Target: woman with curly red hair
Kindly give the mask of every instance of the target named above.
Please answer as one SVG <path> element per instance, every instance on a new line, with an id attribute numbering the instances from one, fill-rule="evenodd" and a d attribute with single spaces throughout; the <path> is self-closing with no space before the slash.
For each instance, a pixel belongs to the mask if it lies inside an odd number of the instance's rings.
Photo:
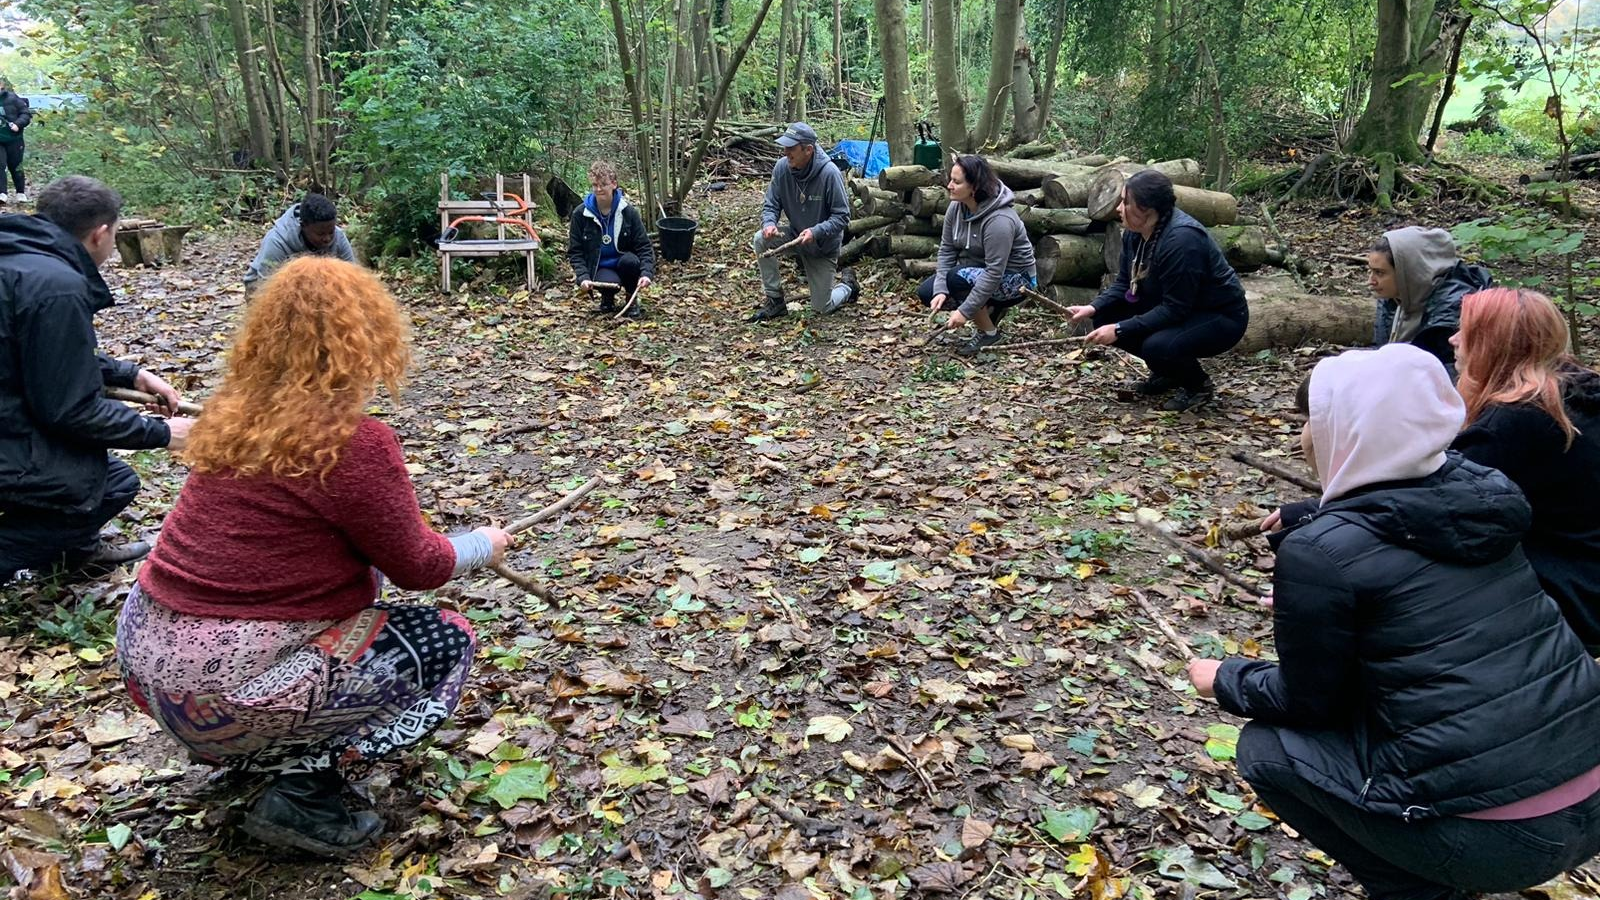
<path id="1" fill-rule="evenodd" d="M 253 299 L 231 350 L 225 380 L 194 427 L 184 457 L 193 470 L 121 611 L 116 638 L 125 681 L 134 701 L 200 760 L 275 775 L 244 821 L 245 832 L 269 844 L 330 856 L 343 856 L 368 843 L 383 827 L 378 814 L 345 806 L 343 773 L 419 742 L 454 711 L 468 674 L 476 643 L 467 621 L 454 611 L 379 601 L 384 578 L 407 591 L 438 588 L 451 578 L 501 558 L 510 536 L 488 526 L 452 538 L 435 533 L 423 520 L 394 431 L 365 413 L 380 383 L 397 398 L 410 359 L 405 316 L 377 278 L 356 264 L 305 256 L 282 267 Z"/>
<path id="2" fill-rule="evenodd" d="M 1460 329 L 1451 339 L 1460 372 L 1459 390 L 1465 402 L 1467 425 L 1453 445 L 1469 459 L 1500 470 L 1521 488 L 1533 510 L 1532 525 L 1522 545 L 1546 592 L 1556 600 L 1569 624 L 1591 651 L 1600 652 L 1600 487 L 1600 374 L 1581 366 L 1569 355 L 1569 332 L 1563 313 L 1544 295 L 1528 290 L 1494 288 L 1467 295 L 1462 303 Z"/>

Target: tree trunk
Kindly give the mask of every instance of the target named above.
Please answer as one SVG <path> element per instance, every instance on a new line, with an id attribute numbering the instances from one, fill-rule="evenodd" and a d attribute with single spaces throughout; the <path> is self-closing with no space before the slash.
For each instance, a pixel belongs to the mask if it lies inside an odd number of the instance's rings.
<path id="1" fill-rule="evenodd" d="M 955 37 L 959 22 L 955 9 L 955 0 L 923 0 L 929 4 L 932 30 L 932 62 L 942 145 L 948 151 L 968 152 L 972 149 L 971 136 L 967 127 L 965 98 L 959 76 Z"/>
<path id="2" fill-rule="evenodd" d="M 1088 234 L 1095 223 L 1083 209 L 1066 209 L 1024 208 L 1019 214 L 1030 235 L 1034 237 L 1050 234 Z"/>
<path id="3" fill-rule="evenodd" d="M 1425 153 L 1431 160 L 1441 127 L 1446 106 L 1452 96 L 1459 67 L 1462 50 L 1471 21 L 1469 16 L 1462 18 L 1456 27 L 1446 71 L 1446 77 L 1442 91 L 1436 103 L 1434 116 L 1425 147 Z"/>
<path id="4" fill-rule="evenodd" d="M 1290 279 L 1279 277 L 1253 277 L 1243 279 L 1249 311 L 1249 323 L 1244 336 L 1233 352 L 1248 354 L 1274 348 L 1288 349 L 1312 343 L 1361 346 L 1371 341 L 1373 323 L 1373 303 L 1369 298 L 1338 295 L 1315 296 L 1302 293 Z"/>
<path id="5" fill-rule="evenodd" d="M 1049 121 L 1056 86 L 1060 46 L 1063 42 L 1067 8 L 1067 0 L 1056 0 L 1050 42 L 1045 65 L 1045 77 L 1043 90 L 1038 104 L 1039 108 L 1038 129 L 1042 134 Z"/>
<path id="6" fill-rule="evenodd" d="M 1207 84 L 1211 115 L 1208 121 L 1208 145 L 1205 170 L 1211 174 L 1213 189 L 1227 192 L 1231 187 L 1231 164 L 1227 148 L 1227 126 L 1223 96 L 1216 63 L 1205 40 L 1201 39 L 1198 43 L 1200 62 L 1207 74 Z"/>
<path id="7" fill-rule="evenodd" d="M 624 84 L 628 97 L 633 128 L 635 158 L 639 167 L 639 175 L 645 194 L 645 207 L 646 219 L 656 208 L 655 184 L 651 162 L 651 153 L 646 134 L 647 128 L 641 86 L 633 63 L 629 33 L 620 0 L 609 0 L 616 46 L 624 78 Z M 712 116 L 707 116 L 707 129 L 711 128 Z"/>
<path id="8" fill-rule="evenodd" d="M 301 9 L 303 36 L 305 92 L 304 112 L 308 160 L 315 189 L 324 191 L 331 190 L 330 179 L 325 168 L 324 144 L 326 127 L 323 121 L 322 94 L 320 6 L 317 0 L 302 0 Z"/>
<path id="9" fill-rule="evenodd" d="M 715 136 L 716 124 L 739 66 L 755 42 L 773 0 L 763 0 L 742 42 L 726 65 L 702 127 L 702 131 L 672 195 L 673 202 L 681 204 L 691 188 L 705 154 Z M 611 0 L 615 13 L 618 0 Z M 628 63 L 624 60 L 625 72 Z"/>
<path id="10" fill-rule="evenodd" d="M 899 192 L 927 186 L 940 184 L 943 179 L 940 172 L 918 165 L 888 167 L 879 172 L 877 184 L 881 190 Z"/>
<path id="11" fill-rule="evenodd" d="M 774 55 L 776 66 L 776 94 L 774 106 L 774 118 L 782 123 L 790 121 L 788 108 L 787 75 L 792 12 L 796 0 L 782 0 L 777 48 Z"/>
<path id="12" fill-rule="evenodd" d="M 937 226 L 933 224 L 931 217 L 919 217 L 908 215 L 900 220 L 894 229 L 895 233 L 904 235 L 942 237 L 942 223 Z"/>
<path id="13" fill-rule="evenodd" d="M 1013 120 L 1012 135 L 1014 143 L 1024 144 L 1035 140 L 1040 134 L 1040 110 L 1037 104 L 1034 88 L 1035 80 L 1030 48 L 1024 44 L 1018 46 L 1015 52 L 1012 79 Z"/>
<path id="14" fill-rule="evenodd" d="M 930 217 L 935 214 L 947 210 L 950 202 L 948 194 L 944 188 L 931 185 L 912 189 L 911 194 L 910 210 L 913 215 L 921 217 Z"/>
<path id="15" fill-rule="evenodd" d="M 1095 175 L 1091 169 L 1077 173 L 1055 176 L 1051 176 L 1042 182 L 1041 189 L 1047 207 L 1058 209 L 1080 209 L 1085 207 Z"/>
<path id="16" fill-rule="evenodd" d="M 1169 65 L 1169 7 L 1172 0 L 1154 0 L 1151 7 L 1152 18 L 1149 69 L 1149 83 L 1154 91 L 1158 93 L 1165 90 Z"/>
<path id="17" fill-rule="evenodd" d="M 265 91 L 260 71 L 250 19 L 244 0 L 227 0 L 227 9 L 235 51 L 239 66 L 246 111 L 251 155 L 269 165 L 273 163 L 273 148 L 265 110 Z"/>
<path id="18" fill-rule="evenodd" d="M 1244 273 L 1252 272 L 1272 262 L 1274 255 L 1268 248 L 1266 228 L 1259 225 L 1219 226 L 1208 229 L 1212 236 L 1222 250 L 1227 261 L 1237 272 Z M 1276 258 L 1281 262 L 1283 257 L 1279 254 Z"/>
<path id="19" fill-rule="evenodd" d="M 1093 168 L 1064 163 L 1038 160 L 1017 160 L 1005 157 L 989 157 L 988 161 L 998 178 L 1008 186 L 1016 190 L 1041 187 L 1047 179 L 1057 176 L 1094 175 Z M 1081 202 L 1074 205 L 1082 206 Z"/>
<path id="20" fill-rule="evenodd" d="M 853 238 L 862 234 L 882 228 L 887 228 L 896 224 L 898 220 L 888 217 L 866 216 L 852 217 L 846 228 L 846 236 Z"/>
<path id="21" fill-rule="evenodd" d="M 911 97 L 904 0 L 874 0 L 878 36 L 884 69 L 885 133 L 893 165 L 910 164 L 912 157 L 912 101 Z"/>
<path id="22" fill-rule="evenodd" d="M 289 169 L 294 164 L 293 145 L 293 129 L 286 94 L 298 105 L 304 107 L 299 98 L 294 93 L 277 42 L 278 27 L 276 21 L 274 3 L 265 1 L 262 5 L 266 49 L 273 76 L 271 80 L 273 105 L 277 112 L 275 131 L 279 142 L 279 172 L 286 177 Z"/>
<path id="23" fill-rule="evenodd" d="M 1418 140 L 1435 88 L 1428 77 L 1441 71 L 1448 50 L 1439 39 L 1443 17 L 1453 0 L 1410 0 L 1377 0 L 1377 41 L 1374 52 L 1371 87 L 1367 106 L 1354 128 L 1347 148 L 1350 152 L 1374 158 L 1378 153 L 1391 152 L 1399 162 L 1419 163 L 1424 159 Z"/>
<path id="24" fill-rule="evenodd" d="M 1098 221 L 1112 221 L 1118 217 L 1118 207 L 1127 178 L 1141 170 L 1152 168 L 1165 174 L 1171 179 L 1176 189 L 1182 187 L 1199 187 L 1203 177 L 1198 163 L 1191 159 L 1177 159 L 1159 162 L 1150 166 L 1128 163 L 1110 165 L 1100 168 L 1090 183 L 1084 205 L 1092 218 Z"/>
<path id="25" fill-rule="evenodd" d="M 802 5 L 796 10 L 797 16 L 796 26 L 798 33 L 798 44 L 791 81 L 791 114 L 794 120 L 803 121 L 808 115 L 809 85 L 806 78 L 806 64 L 812 18 Z"/>
<path id="26" fill-rule="evenodd" d="M 998 137 L 1010 88 L 1021 15 L 1021 0 L 994 0 L 994 11 L 989 78 L 985 94 L 985 98 L 972 141 L 978 147 L 986 146 Z"/>
<path id="27" fill-rule="evenodd" d="M 842 106 L 846 105 L 844 95 L 842 0 L 833 0 L 833 56 L 834 82 Z"/>
<path id="28" fill-rule="evenodd" d="M 1060 234 L 1042 236 L 1034 241 L 1035 254 L 1040 284 L 1063 284 L 1096 285 L 1106 270 L 1103 257 L 1104 243 L 1108 237 L 1099 234 L 1081 235 Z"/>

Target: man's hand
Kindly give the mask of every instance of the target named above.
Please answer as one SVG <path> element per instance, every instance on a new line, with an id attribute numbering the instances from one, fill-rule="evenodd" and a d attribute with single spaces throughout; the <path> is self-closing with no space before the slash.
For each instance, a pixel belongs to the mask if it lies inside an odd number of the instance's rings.
<path id="1" fill-rule="evenodd" d="M 813 243 L 815 238 L 814 237 L 813 229 L 807 228 L 802 231 L 798 237 L 799 241 L 804 245 L 808 245 Z"/>
<path id="2" fill-rule="evenodd" d="M 768 224 L 763 227 L 762 234 L 764 239 L 771 240 L 779 235 L 779 228 L 774 224 Z"/>
<path id="3" fill-rule="evenodd" d="M 935 295 L 930 302 L 930 310 L 936 311 L 942 308 L 948 296 L 945 292 Z"/>
<path id="4" fill-rule="evenodd" d="M 593 292 L 594 281 L 587 279 L 580 282 L 580 289 L 587 294 Z"/>
<path id="5" fill-rule="evenodd" d="M 176 413 L 181 399 L 177 391 L 161 378 L 148 370 L 140 369 L 135 379 L 133 387 L 137 390 L 156 395 L 160 403 L 150 407 L 152 411 L 171 415 Z"/>
<path id="6" fill-rule="evenodd" d="M 474 530 L 489 539 L 493 549 L 487 565 L 495 565 L 504 561 L 505 553 L 510 544 L 514 541 L 514 537 L 501 528 L 489 526 L 483 526 Z"/>
<path id="7" fill-rule="evenodd" d="M 1217 673 L 1222 662 L 1214 659 L 1196 659 L 1188 662 L 1187 671 L 1189 679 L 1199 695 L 1206 698 L 1211 698 L 1215 697 L 1214 685 Z"/>
<path id="8" fill-rule="evenodd" d="M 1087 334 L 1086 339 L 1089 343 L 1103 345 L 1109 345 L 1114 343 L 1117 338 L 1115 324 L 1108 324 L 1095 329 Z"/>
<path id="9" fill-rule="evenodd" d="M 167 424 L 170 432 L 170 437 L 167 449 L 174 454 L 185 449 L 190 431 L 196 420 L 188 417 L 175 417 L 167 420 Z"/>
<path id="10" fill-rule="evenodd" d="M 638 280 L 636 287 L 637 291 L 641 291 L 651 286 L 653 282 L 649 276 L 641 276 Z"/>
<path id="11" fill-rule="evenodd" d="M 1071 315 L 1072 321 L 1079 321 L 1094 316 L 1095 308 L 1091 305 L 1068 306 L 1068 311 Z"/>
<path id="12" fill-rule="evenodd" d="M 968 320 L 966 316 L 961 313 L 959 308 L 951 313 L 947 321 L 947 328 L 952 329 L 957 328 L 965 324 Z"/>

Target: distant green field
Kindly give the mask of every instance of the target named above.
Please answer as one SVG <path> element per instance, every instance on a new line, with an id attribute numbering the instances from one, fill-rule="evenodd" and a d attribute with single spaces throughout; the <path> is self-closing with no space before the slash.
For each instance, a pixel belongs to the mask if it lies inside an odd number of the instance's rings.
<path id="1" fill-rule="evenodd" d="M 1491 82 L 1484 80 L 1457 80 L 1450 99 L 1446 106 L 1445 122 L 1448 123 L 1472 117 L 1483 95 L 1485 85 Z M 1527 82 L 1514 96 L 1518 100 L 1542 102 L 1549 92 L 1547 83 L 1541 79 Z M 1567 98 L 1566 105 L 1570 110 L 1576 102 L 1575 98 Z M 1463 68 L 1468 64 L 1464 59 Z"/>

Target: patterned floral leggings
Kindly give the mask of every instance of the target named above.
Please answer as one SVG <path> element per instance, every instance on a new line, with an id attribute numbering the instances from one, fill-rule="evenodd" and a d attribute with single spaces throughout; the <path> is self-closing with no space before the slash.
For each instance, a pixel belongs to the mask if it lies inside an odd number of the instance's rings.
<path id="1" fill-rule="evenodd" d="M 284 622 L 190 616 L 167 609 L 133 586 L 118 622 L 117 647 L 125 682 L 134 702 L 202 761 L 252 771 L 291 773 L 336 768 L 359 772 L 390 753 L 416 745 L 450 716 L 460 699 L 476 648 L 475 635 L 461 614 L 432 607 L 378 604 L 339 622 Z"/>

